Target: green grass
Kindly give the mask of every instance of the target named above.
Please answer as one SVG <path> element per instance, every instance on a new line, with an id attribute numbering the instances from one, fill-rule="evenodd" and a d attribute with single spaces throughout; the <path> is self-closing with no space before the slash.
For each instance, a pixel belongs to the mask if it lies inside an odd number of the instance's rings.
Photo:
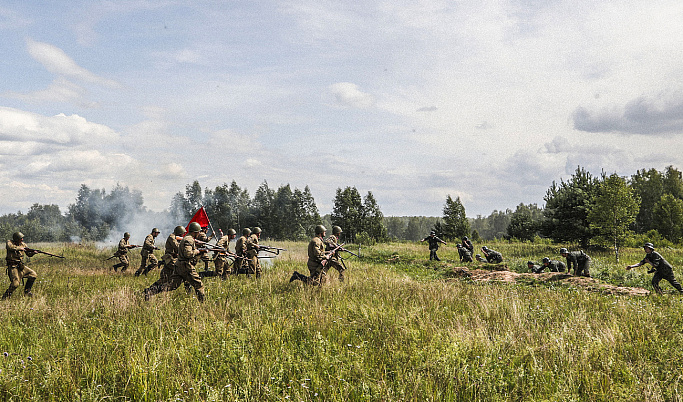
<path id="1" fill-rule="evenodd" d="M 444 263 L 428 262 L 427 246 L 421 243 L 380 244 L 362 251 L 362 259 L 347 258 L 347 281 L 340 285 L 333 270 L 331 283 L 319 289 L 287 282 L 294 269 L 305 273 L 305 243 L 280 243 L 289 250 L 265 268 L 263 278 L 205 279 L 207 301 L 202 304 L 182 289 L 144 301 L 139 292 L 158 278 L 158 269 L 147 278 L 112 272 L 102 260 L 114 252 L 85 246 L 39 245 L 46 250 L 67 256 L 65 261 L 38 255 L 28 264 L 39 274 L 32 299 L 22 298 L 20 288 L 12 299 L 0 304 L 0 400 L 35 400 L 228 401 L 232 400 L 325 401 L 473 400 L 490 401 L 677 401 L 683 399 L 682 298 L 675 294 L 645 297 L 607 296 L 570 287 L 495 283 L 480 284 L 448 279 L 449 266 L 458 264 L 457 251 L 451 243 L 438 251 Z M 626 272 L 623 266 L 642 260 L 642 250 L 625 250 L 618 265 L 610 253 L 591 252 L 593 276 L 614 284 L 651 288 L 644 268 Z M 510 269 L 525 272 L 527 259 L 558 258 L 558 246 L 498 243 L 487 246 L 502 252 Z M 682 250 L 665 250 L 661 252 L 675 267 L 681 278 Z M 132 252 L 132 272 L 139 263 L 139 252 Z"/>

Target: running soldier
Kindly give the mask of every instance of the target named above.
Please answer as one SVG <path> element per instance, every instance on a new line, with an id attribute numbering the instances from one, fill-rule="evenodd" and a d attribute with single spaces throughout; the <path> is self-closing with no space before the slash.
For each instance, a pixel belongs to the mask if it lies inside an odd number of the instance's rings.
<path id="1" fill-rule="evenodd" d="M 119 263 L 112 266 L 116 273 L 120 267 L 122 272 L 127 270 L 130 264 L 127 251 L 138 246 L 129 244 L 130 232 L 125 232 L 123 236 L 118 245 L 118 249 L 114 256 L 119 257 Z"/>
<path id="2" fill-rule="evenodd" d="M 141 264 L 137 271 L 134 274 L 136 277 L 142 274 L 147 275 L 148 272 L 155 268 L 158 264 L 158 260 L 154 254 L 154 250 L 158 249 L 155 245 L 155 240 L 160 232 L 157 228 L 153 228 L 151 233 L 147 235 L 144 242 L 142 246 L 141 255 Z"/>
<path id="3" fill-rule="evenodd" d="M 656 292 L 661 295 L 664 293 L 658 283 L 663 279 L 667 280 L 671 285 L 681 293 L 683 293 L 683 288 L 674 277 L 672 265 L 667 261 L 657 252 L 656 252 L 653 244 L 648 242 L 643 247 L 646 254 L 645 258 L 638 263 L 626 267 L 627 270 L 644 265 L 648 263 L 652 265 L 653 269 L 648 271 L 648 273 L 654 273 L 651 284 Z"/>
<path id="4" fill-rule="evenodd" d="M 27 250 L 28 246 L 23 241 L 24 235 L 20 232 L 15 232 L 12 236 L 12 240 L 8 240 L 6 244 L 6 255 L 7 271 L 10 281 L 10 285 L 2 297 L 2 301 L 11 296 L 15 290 L 19 287 L 23 279 L 26 278 L 26 282 L 24 288 L 24 295 L 29 297 L 33 296 L 31 289 L 37 277 L 37 273 L 24 264 L 23 258 L 24 254 L 31 257 L 37 253 L 32 250 Z"/>
<path id="5" fill-rule="evenodd" d="M 178 258 L 179 248 L 179 242 L 183 237 L 185 233 L 185 227 L 181 226 L 176 226 L 173 233 L 168 236 L 165 245 L 165 253 L 162 257 L 162 268 L 160 272 L 160 276 L 158 280 L 145 290 L 146 293 L 154 288 L 156 290 L 155 294 L 160 292 L 162 287 L 166 285 L 170 280 L 175 268 L 175 264 Z"/>
<path id="6" fill-rule="evenodd" d="M 247 240 L 246 245 L 246 255 L 249 268 L 249 272 L 255 274 L 256 278 L 260 278 L 262 272 L 260 263 L 258 255 L 260 249 L 259 245 L 259 241 L 262 231 L 260 227 L 254 227 L 251 234 Z"/>
<path id="7" fill-rule="evenodd" d="M 308 246 L 308 258 L 307 265 L 311 276 L 306 276 L 295 271 L 290 279 L 290 283 L 296 280 L 301 280 L 304 284 L 320 285 L 324 284 L 326 281 L 327 266 L 328 259 L 325 253 L 325 243 L 323 239 L 325 238 L 326 228 L 322 225 L 317 225 L 315 228 L 315 237 L 312 238 Z"/>
<path id="8" fill-rule="evenodd" d="M 241 272 L 248 272 L 248 265 L 246 257 L 246 244 L 248 239 L 251 234 L 251 230 L 248 228 L 244 228 L 242 231 L 242 236 L 236 241 L 235 250 L 235 254 L 237 255 L 237 259 L 233 266 L 233 270 L 235 274 L 239 274 Z"/>
<path id="9" fill-rule="evenodd" d="M 178 257 L 176 262 L 174 271 L 166 285 L 159 287 L 151 287 L 145 290 L 144 294 L 147 301 L 151 296 L 164 291 L 171 291 L 177 289 L 183 282 L 187 282 L 196 290 L 197 299 L 201 302 L 205 300 L 204 286 L 199 275 L 196 270 L 197 258 L 202 256 L 207 250 L 198 250 L 195 241 L 201 230 L 201 226 L 196 222 L 191 222 L 189 228 L 189 233 L 179 242 Z"/>
<path id="10" fill-rule="evenodd" d="M 591 260 L 589 256 L 582 251 L 574 251 L 570 252 L 565 248 L 560 248 L 560 254 L 566 258 L 567 264 L 567 273 L 571 273 L 572 265 L 574 268 L 574 275 L 577 276 L 591 277 L 589 271 L 590 264 Z"/>
<path id="11" fill-rule="evenodd" d="M 223 252 L 218 252 L 215 257 L 214 262 L 216 273 L 218 275 L 224 280 L 227 279 L 228 275 L 232 273 L 232 267 L 231 262 L 228 258 L 227 254 Z M 225 249 L 228 253 L 230 252 L 229 247 L 230 241 L 236 237 L 236 232 L 233 228 L 227 230 L 227 235 L 222 236 L 217 243 L 217 247 Z"/>
<path id="12" fill-rule="evenodd" d="M 431 230 L 430 235 L 421 240 L 421 242 L 428 241 L 429 248 L 430 252 L 430 260 L 442 261 L 438 258 L 437 251 L 439 247 L 439 243 L 446 245 L 447 243 L 436 236 L 436 232 Z"/>
<path id="13" fill-rule="evenodd" d="M 210 236 L 207 235 L 208 230 L 208 226 L 203 226 L 201 230 L 197 239 L 198 240 L 204 243 L 207 243 L 214 237 L 213 234 Z M 202 254 L 201 259 L 204 263 L 204 271 L 208 271 L 209 269 L 209 261 L 211 260 L 207 252 L 206 254 Z"/>
<path id="14" fill-rule="evenodd" d="M 327 266 L 327 272 L 331 267 L 337 270 L 339 274 L 338 278 L 341 283 L 345 280 L 344 274 L 345 268 L 339 252 L 340 251 L 336 251 L 329 259 Z M 332 235 L 325 239 L 326 246 L 326 250 L 329 251 L 333 250 L 339 246 L 340 242 L 340 236 L 342 232 L 342 228 L 339 226 L 333 226 Z"/>

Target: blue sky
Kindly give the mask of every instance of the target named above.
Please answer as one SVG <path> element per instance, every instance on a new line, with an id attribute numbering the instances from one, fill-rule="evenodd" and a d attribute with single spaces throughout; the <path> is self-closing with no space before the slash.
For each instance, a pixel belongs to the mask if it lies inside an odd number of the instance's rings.
<path id="1" fill-rule="evenodd" d="M 568 178 L 579 164 L 591 171 L 631 175 L 639 168 L 683 167 L 683 4 L 679 1 L 501 1 L 479 2 L 427 1 L 147 1 L 0 2 L 0 83 L 0 213 L 26 211 L 33 203 L 67 205 L 73 202 L 81 184 L 109 190 L 117 183 L 141 190 L 148 208 L 158 211 L 168 208 L 172 195 L 194 180 L 209 188 L 234 180 L 252 194 L 265 179 L 274 188 L 287 183 L 299 188 L 309 185 L 322 214 L 330 212 L 337 187 L 356 186 L 362 194 L 372 191 L 385 215 L 441 215 L 447 194 L 461 197 L 469 217 L 526 203 L 543 204 L 543 195 L 554 179 Z"/>

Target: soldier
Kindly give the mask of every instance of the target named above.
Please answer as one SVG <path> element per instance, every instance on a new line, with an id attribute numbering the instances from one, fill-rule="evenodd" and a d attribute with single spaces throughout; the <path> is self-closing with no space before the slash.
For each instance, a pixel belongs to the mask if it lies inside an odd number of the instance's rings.
<path id="1" fill-rule="evenodd" d="M 532 261 L 528 261 L 527 264 L 528 267 L 531 272 L 535 274 L 539 274 L 543 272 L 544 268 L 545 267 L 537 265 Z"/>
<path id="2" fill-rule="evenodd" d="M 290 283 L 295 280 L 300 280 L 306 284 L 321 285 L 326 282 L 326 273 L 327 269 L 326 265 L 328 260 L 325 254 L 325 244 L 323 240 L 327 229 L 322 225 L 317 225 L 315 228 L 315 237 L 312 238 L 308 246 L 308 260 L 307 265 L 311 276 L 306 276 L 295 271 L 290 279 Z"/>
<path id="3" fill-rule="evenodd" d="M 327 266 L 328 272 L 330 268 L 336 269 L 339 273 L 338 279 L 342 282 L 345 280 L 344 274 L 345 268 L 342 260 L 338 250 L 329 259 Z M 325 239 L 326 246 L 326 250 L 329 251 L 334 249 L 338 247 L 340 243 L 339 240 L 343 229 L 339 226 L 333 226 L 332 235 Z"/>
<path id="4" fill-rule="evenodd" d="M 550 272 L 565 272 L 566 267 L 565 263 L 557 260 L 552 260 L 548 257 L 544 257 L 542 261 L 544 268 L 548 268 Z"/>
<path id="5" fill-rule="evenodd" d="M 6 244 L 6 255 L 7 271 L 10 281 L 10 285 L 2 297 L 2 300 L 6 299 L 11 296 L 14 291 L 18 288 L 24 278 L 27 278 L 24 289 L 24 296 L 32 297 L 31 289 L 37 277 L 37 273 L 24 264 L 23 257 L 25 253 L 29 258 L 37 253 L 32 250 L 27 250 L 28 246 L 23 241 L 24 235 L 20 232 L 14 232 L 11 240 L 8 240 Z"/>
<path id="6" fill-rule="evenodd" d="M 494 264 L 502 263 L 503 259 L 503 258 L 501 253 L 494 250 L 489 249 L 487 246 L 483 246 L 481 249 L 483 253 L 487 263 L 496 263 Z"/>
<path id="7" fill-rule="evenodd" d="M 216 256 L 214 262 L 217 276 L 219 274 L 224 281 L 228 276 L 231 272 L 232 267 L 228 258 L 228 254 L 219 252 Z M 223 248 L 229 252 L 229 245 L 230 241 L 236 237 L 236 232 L 233 228 L 227 230 L 227 235 L 222 236 L 218 242 L 216 246 Z"/>
<path id="8" fill-rule="evenodd" d="M 260 278 L 262 272 L 260 262 L 258 257 L 259 249 L 259 241 L 262 231 L 260 227 L 253 227 L 252 233 L 249 237 L 246 242 L 246 255 L 249 268 L 249 272 L 255 274 L 256 278 Z"/>
<path id="9" fill-rule="evenodd" d="M 197 239 L 198 240 L 205 243 L 209 242 L 214 236 L 213 234 L 210 236 L 207 235 L 208 230 L 208 226 L 203 226 Z M 202 254 L 201 259 L 204 263 L 204 270 L 208 272 L 209 266 L 209 261 L 211 260 L 207 252 L 206 254 Z"/>
<path id="10" fill-rule="evenodd" d="M 457 244 L 458 251 L 460 259 L 460 262 L 471 262 L 473 261 L 471 252 L 464 246 L 461 244 Z"/>
<path id="11" fill-rule="evenodd" d="M 657 294 L 664 294 L 658 283 L 663 279 L 666 279 L 671 285 L 681 293 L 683 293 L 683 288 L 674 277 L 672 265 L 667 261 L 657 252 L 656 252 L 653 244 L 648 242 L 643 247 L 646 253 L 645 258 L 638 263 L 626 267 L 627 270 L 644 265 L 648 263 L 652 265 L 653 269 L 648 271 L 648 273 L 654 272 L 654 275 L 652 279 L 652 285 Z"/>
<path id="12" fill-rule="evenodd" d="M 203 302 L 205 298 L 204 287 L 200 277 L 196 270 L 197 257 L 201 257 L 207 250 L 198 250 L 196 246 L 195 240 L 199 235 L 202 227 L 196 222 L 191 222 L 189 228 L 189 233 L 180 241 L 178 251 L 178 258 L 175 264 L 175 269 L 168 282 L 165 286 L 157 287 L 151 287 L 145 290 L 144 294 L 147 301 L 153 295 L 163 291 L 171 291 L 176 289 L 185 281 L 189 282 L 196 292 L 198 301 Z"/>
<path id="13" fill-rule="evenodd" d="M 238 275 L 242 270 L 248 272 L 248 265 L 246 257 L 246 244 L 248 239 L 251 234 L 251 230 L 248 228 L 244 228 L 242 231 L 242 236 L 236 241 L 235 250 L 235 254 L 238 256 L 236 261 L 237 267 L 233 266 L 233 271 Z"/>
<path id="14" fill-rule="evenodd" d="M 474 251 L 474 247 L 470 240 L 469 240 L 467 236 L 464 236 L 462 239 L 462 246 L 471 253 L 469 254 L 471 255 Z"/>
<path id="15" fill-rule="evenodd" d="M 428 241 L 430 253 L 430 260 L 442 261 L 437 257 L 437 251 L 439 247 L 439 243 L 446 245 L 446 242 L 437 237 L 436 236 L 435 231 L 431 231 L 429 236 L 421 240 L 421 242 Z"/>
<path id="16" fill-rule="evenodd" d="M 120 263 L 114 265 L 113 268 L 115 272 L 121 267 L 121 273 L 127 270 L 130 264 L 128 256 L 128 250 L 137 247 L 136 245 L 131 245 L 129 242 L 130 236 L 130 232 L 125 232 L 123 236 L 118 245 L 118 249 L 115 254 L 119 259 Z"/>
<path id="17" fill-rule="evenodd" d="M 589 272 L 589 268 L 591 260 L 589 256 L 582 251 L 576 251 L 570 252 L 565 248 L 560 248 L 560 254 L 566 258 L 567 264 L 567 273 L 571 273 L 572 266 L 574 266 L 574 275 L 579 276 L 591 277 Z"/>
<path id="18" fill-rule="evenodd" d="M 185 233 L 185 227 L 181 226 L 176 226 L 173 233 L 170 234 L 167 239 L 165 245 L 165 253 L 162 257 L 163 266 L 161 270 L 159 279 L 148 288 L 149 289 L 154 288 L 159 290 L 154 293 L 158 293 L 161 291 L 161 287 L 169 283 L 171 277 L 174 271 L 176 262 L 178 258 L 179 246 L 179 240 L 182 240 Z M 148 292 L 147 288 L 144 292 Z"/>
<path id="19" fill-rule="evenodd" d="M 142 246 L 141 255 L 141 264 L 137 271 L 133 274 L 137 277 L 141 274 L 147 275 L 148 272 L 155 268 L 158 264 L 158 260 L 154 254 L 154 250 L 158 249 L 155 245 L 155 240 L 160 232 L 156 227 L 153 228 L 151 233 L 147 235 L 144 242 Z"/>

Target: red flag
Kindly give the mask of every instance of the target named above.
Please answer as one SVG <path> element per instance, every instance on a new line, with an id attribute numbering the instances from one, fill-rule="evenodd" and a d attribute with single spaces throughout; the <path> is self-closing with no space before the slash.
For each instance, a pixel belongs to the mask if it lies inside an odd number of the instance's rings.
<path id="1" fill-rule="evenodd" d="M 207 215 L 205 210 L 202 206 L 194 215 L 186 227 L 186 232 L 189 232 L 189 227 L 190 223 L 195 222 L 199 223 L 201 227 L 206 227 L 210 225 L 210 222 Z"/>

